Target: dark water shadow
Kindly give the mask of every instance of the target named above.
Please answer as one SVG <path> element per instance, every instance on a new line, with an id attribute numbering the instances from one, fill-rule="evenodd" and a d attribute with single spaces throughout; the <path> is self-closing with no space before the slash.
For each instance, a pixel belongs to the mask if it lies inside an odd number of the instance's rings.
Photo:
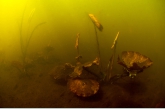
<path id="1" fill-rule="evenodd" d="M 63 86 L 67 86 L 67 80 L 59 79 L 58 80 L 52 79 L 52 81 L 56 84 Z"/>
<path id="2" fill-rule="evenodd" d="M 76 96 L 77 98 L 83 101 L 93 102 L 96 101 L 100 101 L 101 100 L 103 96 L 103 92 L 102 89 L 99 89 L 97 93 L 94 95 L 87 97 L 82 97 Z"/>
<path id="3" fill-rule="evenodd" d="M 143 108 L 143 106 L 141 104 L 133 102 L 134 101 L 128 100 L 124 100 L 126 101 L 122 101 L 118 102 L 118 106 L 115 107 L 117 108 Z"/>
<path id="4" fill-rule="evenodd" d="M 141 94 L 146 92 L 147 91 L 147 87 L 145 83 L 141 81 L 137 78 L 132 78 L 134 79 L 127 77 L 124 78 L 114 83 L 116 85 L 120 86 L 121 87 L 127 92 L 131 95 Z"/>

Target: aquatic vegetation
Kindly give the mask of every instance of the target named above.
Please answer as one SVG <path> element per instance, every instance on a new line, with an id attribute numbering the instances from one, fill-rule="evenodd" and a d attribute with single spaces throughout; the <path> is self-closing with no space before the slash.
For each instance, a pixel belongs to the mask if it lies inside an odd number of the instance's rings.
<path id="1" fill-rule="evenodd" d="M 134 78 L 135 77 L 137 73 L 141 72 L 145 69 L 151 66 L 153 63 L 149 58 L 137 52 L 131 51 L 123 51 L 122 53 L 121 60 L 119 56 L 118 59 L 118 64 L 122 65 L 124 68 L 126 72 L 127 73 L 117 74 L 112 76 L 114 62 L 116 53 L 116 48 L 117 42 L 119 35 L 119 31 L 117 34 L 115 38 L 111 47 L 112 53 L 112 54 L 109 60 L 106 71 L 101 71 L 101 64 L 99 44 L 96 27 L 101 31 L 103 30 L 103 27 L 94 16 L 93 14 L 89 14 L 89 16 L 94 24 L 96 40 L 97 41 L 98 55 L 93 61 L 91 61 L 83 63 L 80 62 L 80 58 L 82 58 L 82 57 L 79 53 L 79 41 L 80 33 L 77 33 L 75 47 L 77 51 L 77 55 L 75 58 L 77 62 L 76 61 L 76 65 L 72 65 L 71 63 L 65 63 L 64 65 L 55 67 L 52 71 L 53 77 L 56 81 L 64 77 L 67 82 L 67 84 L 71 92 L 75 93 L 78 96 L 84 97 L 88 97 L 93 95 L 97 93 L 99 89 L 100 85 L 99 84 L 100 81 L 107 82 L 112 82 L 122 77 L 129 76 L 132 78 Z M 99 74 L 95 73 L 98 71 L 89 69 L 93 67 L 98 67 L 99 65 Z M 89 76 L 86 73 L 84 77 L 84 72 L 92 75 L 94 78 Z M 49 49 L 52 50 L 52 48 Z"/>
<path id="2" fill-rule="evenodd" d="M 75 47 L 77 51 L 77 56 L 75 58 L 78 63 L 82 57 L 79 53 L 79 41 L 80 33 L 76 33 L 78 34 L 75 36 L 77 36 L 76 40 Z"/>
<path id="3" fill-rule="evenodd" d="M 76 64 L 77 65 L 73 67 L 74 69 L 74 70 L 69 76 L 73 78 L 80 77 L 80 74 L 81 76 L 83 69 L 84 71 L 84 68 L 90 67 L 95 64 L 95 65 L 99 65 L 99 60 L 97 56 L 93 61 L 87 62 L 83 64 L 80 63 L 80 62 Z M 72 64 L 71 66 L 73 66 Z M 70 64 L 69 63 L 69 65 L 70 65 Z"/>
<path id="4" fill-rule="evenodd" d="M 94 27 L 96 39 L 98 52 L 98 56 L 100 61 L 100 72 L 102 68 L 101 58 L 101 54 L 100 50 L 98 37 L 96 27 L 100 30 L 98 31 L 102 31 L 103 29 L 103 27 L 99 22 L 96 17 L 92 14 L 88 14 L 92 21 L 94 25 Z"/>
<path id="5" fill-rule="evenodd" d="M 69 77 L 69 74 L 74 70 L 72 68 L 68 67 L 68 68 L 64 65 L 56 65 L 58 66 L 54 66 L 49 73 L 49 74 L 53 79 L 63 81 L 67 81 Z"/>
<path id="6" fill-rule="evenodd" d="M 50 74 L 55 80 L 59 80 L 63 79 L 64 80 L 68 80 L 68 82 L 67 84 L 71 91 L 77 95 L 79 96 L 86 97 L 91 96 L 95 94 L 96 94 L 99 89 L 99 82 L 98 82 L 95 80 L 87 76 L 89 75 L 82 76 L 84 71 L 85 71 L 90 74 L 97 78 L 99 78 L 99 76 L 93 72 L 88 69 L 86 68 L 88 68 L 95 65 L 98 66 L 100 65 L 100 59 L 101 58 L 97 57 L 92 61 L 87 62 L 83 63 L 81 63 L 79 59 L 83 57 L 79 55 L 79 38 L 80 34 L 78 32 L 76 40 L 75 47 L 77 51 L 77 55 L 75 58 L 77 62 L 76 61 L 76 65 L 72 65 L 71 63 L 65 63 L 64 65 L 60 66 L 56 66 L 56 67 L 52 69 Z"/>
<path id="7" fill-rule="evenodd" d="M 70 79 L 67 84 L 68 84 L 69 89 L 74 93 L 79 96 L 84 97 L 88 97 L 93 95 L 97 93 L 99 89 L 99 84 L 96 80 L 88 79 Z"/>
<path id="8" fill-rule="evenodd" d="M 93 72 L 88 72 L 85 68 L 91 67 L 93 65 L 97 65 L 98 67 L 99 63 L 99 59 L 97 56 L 93 61 L 87 62 L 83 64 L 78 61 L 75 66 L 70 63 L 66 63 L 63 65 L 59 65 L 55 67 L 51 70 L 50 75 L 56 80 L 60 80 L 67 81 L 67 86 L 69 87 L 70 91 L 71 91 L 77 95 L 83 97 L 88 97 L 93 95 L 97 93 L 99 89 L 99 82 L 93 79 L 89 79 L 89 78 L 87 75 L 86 78 L 82 77 L 83 72 L 84 70 L 87 71 L 87 72 L 93 74 L 91 75 L 96 76 Z"/>
<path id="9" fill-rule="evenodd" d="M 143 70 L 151 66 L 153 63 L 150 59 L 150 58 L 147 57 L 143 55 L 138 52 L 130 51 L 123 51 L 121 56 L 121 60 L 119 56 L 118 58 L 118 64 L 122 65 L 129 74 L 130 77 L 133 78 L 138 74 L 136 73 L 143 72 Z"/>
<path id="10" fill-rule="evenodd" d="M 84 69 L 90 67 L 93 65 L 97 65 L 97 66 L 99 65 L 98 60 L 98 58 L 97 58 L 92 61 L 84 63 L 85 64 L 80 63 L 80 62 L 75 65 L 73 65 L 70 63 L 65 63 L 64 65 L 60 65 L 56 66 L 52 69 L 50 74 L 55 76 L 52 78 L 56 79 L 60 79 L 63 78 L 68 77 L 68 79 L 70 78 L 74 78 L 81 77 L 82 72 L 87 69 Z M 90 71 L 89 73 L 91 73 Z"/>
<path id="11" fill-rule="evenodd" d="M 77 33 L 76 37 L 77 35 L 75 46 L 75 47 L 78 51 L 79 41 L 80 33 Z M 79 50 L 78 53 L 79 55 Z"/>
<path id="12" fill-rule="evenodd" d="M 109 60 L 105 74 L 105 78 L 104 79 L 105 81 L 109 81 L 111 79 L 113 66 L 115 57 L 116 47 L 117 42 L 119 34 L 119 32 L 118 32 L 115 38 L 111 47 L 111 48 L 113 51 L 113 52 Z"/>
<path id="13" fill-rule="evenodd" d="M 101 24 L 101 22 L 100 24 L 96 17 L 92 14 L 88 14 L 95 26 L 101 31 L 103 30 L 103 26 Z"/>
<path id="14" fill-rule="evenodd" d="M 119 32 L 118 32 L 115 38 L 111 47 L 112 50 L 114 47 L 116 47 L 117 39 L 118 41 Z"/>
<path id="15" fill-rule="evenodd" d="M 31 39 L 34 33 L 37 29 L 38 27 L 46 23 L 47 22 L 38 23 L 40 24 L 36 25 L 30 34 L 30 36 L 27 32 L 27 40 L 25 41 L 24 42 L 24 38 L 26 38 L 24 34 L 23 36 L 23 22 L 25 14 L 26 6 L 23 12 L 23 15 L 21 20 L 20 29 L 20 41 L 22 56 L 22 60 L 24 68 L 25 73 L 26 73 L 26 69 L 25 65 L 26 65 L 25 59 L 27 58 L 27 50 Z M 28 33 L 29 32 L 30 24 L 31 24 L 31 20 L 34 14 L 35 10 L 35 8 L 34 8 L 29 15 L 28 22 L 28 26 L 27 31 Z"/>

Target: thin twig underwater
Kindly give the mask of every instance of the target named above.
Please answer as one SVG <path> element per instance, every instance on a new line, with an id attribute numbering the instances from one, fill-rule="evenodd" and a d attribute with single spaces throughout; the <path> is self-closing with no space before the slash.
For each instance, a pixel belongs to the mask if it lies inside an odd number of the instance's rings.
<path id="1" fill-rule="evenodd" d="M 34 33 L 37 29 L 38 27 L 46 23 L 47 22 L 38 23 L 40 24 L 36 25 L 30 34 L 31 35 L 27 34 L 27 41 L 25 41 L 22 39 L 26 37 L 23 35 L 23 24 L 25 13 L 26 7 L 27 9 L 27 3 L 24 9 L 21 21 L 20 28 L 20 42 L 22 55 L 23 67 L 23 72 L 26 73 L 27 73 L 26 68 L 26 61 L 25 60 L 27 56 L 27 50 L 31 39 Z M 31 13 L 29 15 L 28 22 L 28 26 L 27 31 L 29 34 L 29 30 L 31 22 L 32 19 L 36 9 L 34 9 L 36 8 L 32 9 Z"/>

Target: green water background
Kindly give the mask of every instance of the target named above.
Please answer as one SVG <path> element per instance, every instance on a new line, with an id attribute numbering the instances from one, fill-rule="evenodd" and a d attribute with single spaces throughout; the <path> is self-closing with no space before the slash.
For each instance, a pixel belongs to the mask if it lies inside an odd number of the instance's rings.
<path id="1" fill-rule="evenodd" d="M 96 18 L 100 21 L 104 28 L 102 32 L 97 30 L 99 43 L 100 44 L 101 58 L 103 64 L 105 68 L 112 53 L 110 48 L 116 35 L 118 31 L 120 32 L 117 44 L 116 53 L 116 58 L 115 63 L 117 60 L 117 56 L 121 54 L 122 51 L 136 51 L 147 56 L 153 61 L 153 65 L 148 71 L 147 75 L 155 75 L 159 79 L 163 79 L 165 75 L 165 69 L 164 65 L 165 59 L 165 37 L 165 0 L 45 0 L 31 0 L 27 1 L 17 0 L 0 0 L 0 40 L 1 60 L 3 60 L 7 63 L 9 63 L 13 60 L 21 60 L 22 56 L 20 46 L 20 26 L 22 17 L 24 14 L 23 25 L 23 31 L 24 41 L 28 38 L 27 34 L 28 34 L 33 30 L 36 25 L 42 22 L 47 22 L 38 28 L 34 33 L 30 41 L 29 48 L 28 46 L 27 57 L 34 53 L 39 52 L 49 43 L 53 46 L 55 51 L 55 55 L 57 62 L 64 63 L 66 62 L 75 63 L 75 57 L 77 52 L 74 47 L 77 33 L 80 33 L 80 38 L 79 43 L 80 53 L 83 57 L 82 62 L 92 61 L 98 54 L 94 28 L 93 24 L 90 19 L 88 15 L 89 13 L 94 14 Z M 27 31 L 28 27 L 28 21 L 30 13 L 35 7 L 35 11 L 31 21 L 29 32 Z M 114 68 L 118 73 L 118 69 L 122 66 L 115 64 Z M 23 11 L 25 8 L 25 12 Z"/>

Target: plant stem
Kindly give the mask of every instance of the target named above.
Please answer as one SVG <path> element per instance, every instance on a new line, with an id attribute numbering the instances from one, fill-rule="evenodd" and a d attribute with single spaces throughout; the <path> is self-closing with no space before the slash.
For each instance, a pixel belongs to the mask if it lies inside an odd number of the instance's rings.
<path id="1" fill-rule="evenodd" d="M 100 62 L 100 69 L 99 67 L 100 71 L 101 72 L 102 67 L 101 56 L 101 52 L 100 51 L 98 38 L 96 26 L 94 24 L 95 33 L 97 45 L 98 53 L 99 58 Z"/>
<path id="2" fill-rule="evenodd" d="M 111 47 L 111 48 L 113 51 L 112 55 L 109 60 L 106 73 L 106 78 L 105 76 L 106 81 L 109 81 L 111 79 L 112 75 L 112 71 L 115 57 L 116 49 L 117 41 L 119 33 L 120 32 L 118 32 Z"/>

